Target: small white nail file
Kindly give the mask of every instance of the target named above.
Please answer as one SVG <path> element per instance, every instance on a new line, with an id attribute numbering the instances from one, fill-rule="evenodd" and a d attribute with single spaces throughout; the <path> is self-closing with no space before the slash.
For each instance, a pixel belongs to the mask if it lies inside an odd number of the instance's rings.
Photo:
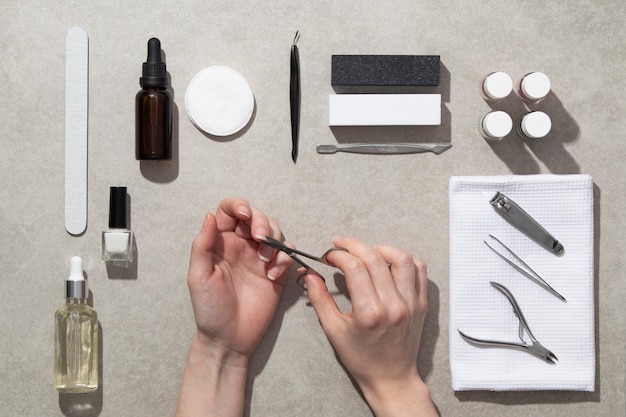
<path id="1" fill-rule="evenodd" d="M 329 96 L 329 126 L 390 126 L 413 125 L 441 125 L 441 94 L 337 94 Z"/>
<path id="2" fill-rule="evenodd" d="M 66 44 L 65 130 L 65 227 L 68 233 L 75 235 L 81 235 L 87 228 L 87 188 L 88 116 L 88 37 L 86 32 L 79 28 L 72 28 L 67 31 Z"/>

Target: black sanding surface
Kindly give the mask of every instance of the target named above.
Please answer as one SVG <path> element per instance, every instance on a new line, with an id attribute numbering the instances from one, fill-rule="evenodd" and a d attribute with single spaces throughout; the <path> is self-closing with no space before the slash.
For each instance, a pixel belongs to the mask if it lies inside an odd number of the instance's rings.
<path id="1" fill-rule="evenodd" d="M 332 55 L 332 72 L 331 85 L 336 86 L 438 86 L 440 81 L 440 55 Z"/>

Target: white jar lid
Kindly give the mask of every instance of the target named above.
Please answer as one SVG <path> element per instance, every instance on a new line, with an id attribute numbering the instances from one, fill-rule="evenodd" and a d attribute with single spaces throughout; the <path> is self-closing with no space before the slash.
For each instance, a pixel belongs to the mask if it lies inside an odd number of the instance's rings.
<path id="1" fill-rule="evenodd" d="M 493 111 L 484 116 L 482 122 L 482 128 L 485 134 L 493 138 L 501 138 L 507 135 L 511 132 L 513 123 L 512 122 L 512 118 L 506 112 L 502 111 Z"/>
<path id="2" fill-rule="evenodd" d="M 546 113 L 539 111 L 533 111 L 533 112 L 526 114 L 522 119 L 520 126 L 523 133 L 528 137 L 534 139 L 544 138 L 550 131 L 552 126 L 550 117 Z"/>
<path id="3" fill-rule="evenodd" d="M 541 72 L 535 72 L 525 76 L 522 80 L 521 85 L 521 89 L 523 94 L 529 99 L 533 100 L 537 100 L 543 98 L 549 94 L 551 87 L 550 78 L 545 74 Z"/>
<path id="4" fill-rule="evenodd" d="M 501 72 L 494 72 L 486 77 L 483 83 L 483 89 L 485 94 L 489 97 L 493 99 L 503 99 L 511 93 L 513 84 L 511 77 L 507 73 Z"/>
<path id="5" fill-rule="evenodd" d="M 185 105 L 187 114 L 192 123 L 199 129 L 209 134 L 217 136 L 229 136 L 244 128 L 249 122 L 254 110 L 254 96 L 248 83 L 242 75 L 229 67 L 221 66 L 212 66 L 202 70 L 193 78 L 188 87 L 185 96 Z"/>

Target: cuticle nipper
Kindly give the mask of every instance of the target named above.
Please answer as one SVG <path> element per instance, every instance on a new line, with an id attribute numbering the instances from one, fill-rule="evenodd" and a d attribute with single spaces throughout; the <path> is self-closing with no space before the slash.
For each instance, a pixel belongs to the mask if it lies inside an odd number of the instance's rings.
<path id="1" fill-rule="evenodd" d="M 519 337 L 521 342 L 508 342 L 480 339 L 469 336 L 458 329 L 457 330 L 465 341 L 470 343 L 483 346 L 494 347 L 506 347 L 522 349 L 552 364 L 556 364 L 557 359 L 556 355 L 539 343 L 531 331 L 521 310 L 517 302 L 511 292 L 501 284 L 491 281 L 490 284 L 507 297 L 513 308 L 513 310 L 519 321 Z M 532 342 L 532 344 L 527 343 L 524 338 L 524 330 Z"/>

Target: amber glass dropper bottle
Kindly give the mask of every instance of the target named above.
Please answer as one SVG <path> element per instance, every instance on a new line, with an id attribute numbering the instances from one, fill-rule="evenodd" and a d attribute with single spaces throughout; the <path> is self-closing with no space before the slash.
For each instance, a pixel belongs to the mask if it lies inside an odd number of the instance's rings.
<path id="1" fill-rule="evenodd" d="M 148 42 L 148 50 L 147 61 L 143 63 L 142 77 L 139 79 L 142 90 L 137 93 L 136 98 L 136 160 L 167 160 L 172 158 L 172 134 L 173 98 L 171 93 L 168 89 L 166 66 L 162 59 L 161 42 L 156 38 L 151 38 Z"/>

